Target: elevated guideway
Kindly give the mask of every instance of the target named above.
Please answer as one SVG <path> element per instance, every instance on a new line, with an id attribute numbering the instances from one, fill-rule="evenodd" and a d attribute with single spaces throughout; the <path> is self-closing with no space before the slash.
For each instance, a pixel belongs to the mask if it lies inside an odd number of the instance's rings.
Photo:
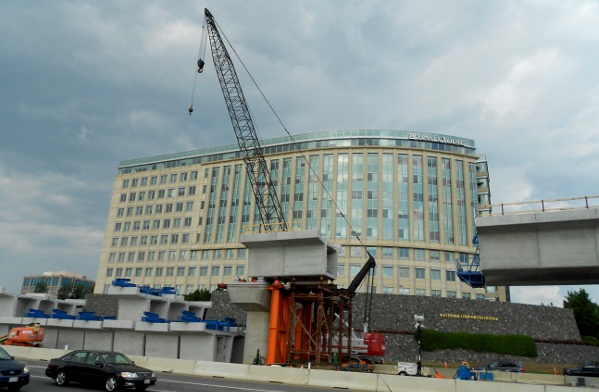
<path id="1" fill-rule="evenodd" d="M 476 218 L 476 224 L 480 246 L 481 271 L 488 285 L 504 285 L 508 286 L 562 284 L 599 284 L 599 196 L 588 197 L 496 205 L 492 206 L 490 214 Z"/>

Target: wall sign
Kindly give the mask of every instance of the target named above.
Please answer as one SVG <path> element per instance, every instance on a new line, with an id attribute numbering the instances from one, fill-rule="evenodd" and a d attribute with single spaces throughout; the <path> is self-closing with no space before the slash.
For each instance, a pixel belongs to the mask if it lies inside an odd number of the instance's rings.
<path id="1" fill-rule="evenodd" d="M 460 314 L 455 314 L 443 313 L 439 316 L 443 318 L 464 319 L 473 320 L 494 321 L 499 321 L 499 317 L 495 316 L 476 315 Z"/>
<path id="2" fill-rule="evenodd" d="M 432 136 L 420 134 L 412 132 L 413 133 L 409 133 L 408 138 L 410 140 L 414 140 L 434 142 L 440 143 L 449 144 L 460 146 L 465 146 L 465 143 L 463 141 L 442 136 L 441 137 L 437 136 Z"/>

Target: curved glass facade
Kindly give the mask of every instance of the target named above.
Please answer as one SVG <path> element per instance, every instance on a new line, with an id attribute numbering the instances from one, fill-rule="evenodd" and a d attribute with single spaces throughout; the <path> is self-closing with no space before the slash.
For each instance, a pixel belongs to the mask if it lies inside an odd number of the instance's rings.
<path id="1" fill-rule="evenodd" d="M 294 228 L 317 229 L 327 241 L 340 247 L 337 284 L 346 287 L 365 262 L 369 253 L 376 258 L 375 284 L 377 293 L 472 298 L 497 297 L 494 288 L 488 296 L 484 290 L 474 290 L 458 281 L 455 262 L 472 258 L 475 213 L 481 195 L 479 173 L 484 168 L 486 197 L 489 197 L 486 162 L 481 163 L 473 140 L 444 135 L 409 131 L 375 130 L 318 132 L 261 141 L 284 215 Z M 211 290 L 219 283 L 228 283 L 246 274 L 246 251 L 239 241 L 241 234 L 253 230 L 260 222 L 239 149 L 233 145 L 131 160 L 121 162 L 115 181 L 95 290 L 102 293 L 115 277 L 127 277 L 137 284 L 155 287 L 172 286 L 181 294 L 204 288 Z"/>

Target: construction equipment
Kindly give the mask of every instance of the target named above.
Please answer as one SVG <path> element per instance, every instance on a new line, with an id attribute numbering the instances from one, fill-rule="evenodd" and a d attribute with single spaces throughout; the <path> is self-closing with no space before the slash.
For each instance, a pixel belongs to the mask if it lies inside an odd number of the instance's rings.
<path id="1" fill-rule="evenodd" d="M 256 130 L 232 61 L 221 37 L 215 21 L 209 10 L 205 8 L 205 22 L 211 48 L 213 61 L 228 110 L 233 128 L 242 154 L 246 169 L 263 225 L 266 231 L 287 229 L 287 224 L 281 210 L 275 187 L 270 178 L 270 174 Z M 203 72 L 204 60 L 198 59 L 198 73 Z"/>
<path id="2" fill-rule="evenodd" d="M 461 262 L 459 259 L 456 263 L 457 271 L 458 278 L 463 282 L 467 284 L 473 288 L 485 288 L 485 278 L 481 270 L 480 261 L 480 251 L 479 246 L 478 235 L 476 234 L 473 238 L 473 243 L 476 247 L 476 249 L 471 262 Z"/>
<path id="3" fill-rule="evenodd" d="M 44 330 L 39 323 L 32 323 L 25 326 L 11 329 L 8 334 L 0 337 L 0 344 L 8 345 L 35 347 L 42 347 L 41 343 L 44 338 Z"/>
<path id="4" fill-rule="evenodd" d="M 268 349 L 265 360 L 266 364 L 285 364 L 293 361 L 319 363 L 323 360 L 331 360 L 334 353 L 338 355 L 340 361 L 348 361 L 351 356 L 351 302 L 362 281 L 376 264 L 372 256 L 348 289 L 340 289 L 319 277 L 309 282 L 295 277 L 271 277 L 268 288 L 271 292 L 270 322 Z M 221 37 L 221 33 L 211 13 L 205 8 L 205 27 L 200 53 L 206 48 L 205 40 L 209 38 L 213 62 L 245 165 L 261 221 L 261 230 L 270 231 L 285 231 L 289 229 L 279 201 L 261 145 L 231 58 Z M 385 349 L 379 336 L 367 335 L 363 338 Z M 200 57 L 197 61 L 197 73 L 202 73 L 206 62 Z M 193 101 L 188 113 L 193 113 Z M 366 353 L 373 355 L 380 355 L 380 348 L 376 354 Z M 337 338 L 334 344 L 333 334 Z M 344 321 L 347 315 L 349 322 Z"/>

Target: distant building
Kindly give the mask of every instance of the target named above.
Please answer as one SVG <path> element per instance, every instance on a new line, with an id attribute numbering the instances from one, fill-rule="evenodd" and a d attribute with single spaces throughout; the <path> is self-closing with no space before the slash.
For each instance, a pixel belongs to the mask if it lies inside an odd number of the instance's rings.
<path id="1" fill-rule="evenodd" d="M 46 284 L 47 293 L 57 295 L 61 287 L 65 286 L 74 287 L 80 285 L 86 288 L 91 292 L 95 284 L 94 280 L 87 279 L 87 276 L 71 272 L 63 271 L 57 272 L 45 272 L 41 275 L 27 276 L 24 277 L 21 290 L 21 294 L 25 294 L 34 293 L 37 285 L 42 282 Z"/>
<path id="2" fill-rule="evenodd" d="M 474 140 L 440 134 L 390 130 L 350 130 L 311 133 L 265 140 L 261 144 L 285 218 L 294 228 L 317 229 L 322 237 L 340 249 L 336 284 L 346 288 L 368 258 L 367 251 L 378 260 L 373 284 L 375 293 L 473 299 L 509 299 L 507 288 L 492 287 L 473 289 L 458 280 L 456 262 L 471 260 L 475 252 L 472 240 L 476 230 L 474 223 L 476 214 L 488 212 L 491 194 L 486 158 L 476 152 Z M 240 241 L 241 234 L 257 229 L 260 220 L 239 145 L 223 145 L 198 150 L 135 159 L 121 162 L 115 179 L 97 276 L 96 294 L 106 292 L 114 278 L 130 278 L 133 283 L 158 288 L 172 285 L 180 295 L 199 289 L 215 290 L 219 283 L 228 283 L 247 275 L 247 251 Z"/>

